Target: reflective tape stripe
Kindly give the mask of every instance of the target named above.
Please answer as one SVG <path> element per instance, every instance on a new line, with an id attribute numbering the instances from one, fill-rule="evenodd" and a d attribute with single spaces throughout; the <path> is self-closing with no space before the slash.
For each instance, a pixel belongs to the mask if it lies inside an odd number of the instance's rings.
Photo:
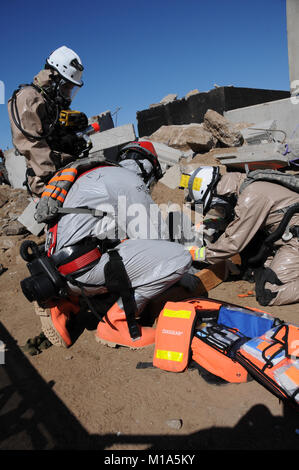
<path id="1" fill-rule="evenodd" d="M 48 184 L 55 181 L 63 180 L 74 181 L 75 177 L 76 178 L 78 171 L 76 168 L 67 168 L 58 172 L 50 179 Z"/>
<path id="2" fill-rule="evenodd" d="M 75 168 L 64 168 L 66 169 L 62 169 L 61 172 L 62 173 L 72 173 L 76 175 L 78 172 L 79 171 Z"/>
<path id="3" fill-rule="evenodd" d="M 47 185 L 45 189 L 45 191 L 48 190 L 52 190 L 52 192 L 60 192 L 64 195 L 68 194 L 66 193 L 68 192 L 64 189 L 57 186 Z"/>
<path id="4" fill-rule="evenodd" d="M 183 189 L 184 188 L 188 188 L 190 177 L 190 175 L 186 174 L 182 174 L 179 186 L 179 188 Z M 202 178 L 198 177 L 195 177 L 192 184 L 192 189 L 196 191 L 199 191 L 201 187 L 202 183 Z"/>
<path id="5" fill-rule="evenodd" d="M 196 191 L 199 191 L 201 187 L 202 183 L 202 178 L 198 177 L 195 177 L 193 182 L 192 189 Z"/>
<path id="6" fill-rule="evenodd" d="M 184 174 L 182 174 L 179 186 L 181 188 L 186 188 L 188 187 L 188 183 L 190 178 L 190 175 Z"/>
<path id="7" fill-rule="evenodd" d="M 179 352 L 162 350 L 157 350 L 156 354 L 156 358 L 158 359 L 167 360 L 178 362 L 182 362 L 183 358 L 183 353 Z"/>
<path id="8" fill-rule="evenodd" d="M 196 246 L 189 246 L 191 247 L 187 247 L 188 251 L 189 251 L 191 256 L 193 260 L 194 261 L 202 259 L 206 258 L 205 257 L 205 247 L 202 247 L 200 248 Z"/>
<path id="9" fill-rule="evenodd" d="M 178 318 L 182 318 L 189 319 L 191 315 L 192 312 L 188 310 L 177 310 L 164 309 L 163 314 L 163 316 L 168 317 Z"/>
<path id="10" fill-rule="evenodd" d="M 52 190 L 56 190 L 57 188 L 58 187 L 48 184 L 46 187 L 46 189 Z"/>
<path id="11" fill-rule="evenodd" d="M 60 181 L 67 181 L 74 182 L 75 180 L 75 176 L 73 175 L 64 174 L 66 175 L 57 176 L 53 177 L 50 181 L 51 184 L 51 182 Z"/>
<path id="12" fill-rule="evenodd" d="M 43 191 L 45 192 L 43 192 L 41 197 L 51 197 L 52 191 L 51 193 L 49 192 Z"/>

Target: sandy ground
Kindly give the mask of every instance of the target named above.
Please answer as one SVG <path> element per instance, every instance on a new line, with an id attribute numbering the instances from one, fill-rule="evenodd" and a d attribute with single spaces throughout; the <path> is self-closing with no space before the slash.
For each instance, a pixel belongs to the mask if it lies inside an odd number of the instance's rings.
<path id="1" fill-rule="evenodd" d="M 143 369 L 138 368 L 138 363 L 152 363 L 154 346 L 135 351 L 124 348 L 113 349 L 97 343 L 94 338 L 95 324 L 92 317 L 73 345 L 68 350 L 53 346 L 38 355 L 31 356 L 22 352 L 21 348 L 27 340 L 41 333 L 40 319 L 35 315 L 33 307 L 23 296 L 19 282 L 29 275 L 25 263 L 20 257 L 19 249 L 23 235 L 9 236 L 14 242 L 14 248 L 3 252 L 1 262 L 7 269 L 0 277 L 0 338 L 6 345 L 5 364 L 0 365 L 0 450 L 47 449 L 147 450 L 220 450 L 270 450 L 299 449 L 299 414 L 287 407 L 256 381 L 240 384 L 210 385 L 202 378 L 196 369 L 189 369 L 179 374 L 167 372 L 152 367 Z M 238 294 L 252 290 L 252 285 L 244 281 L 229 281 L 221 284 L 209 292 L 209 297 L 245 306 L 259 307 L 254 297 L 239 298 Z M 270 307 L 266 310 L 284 320 L 298 323 L 298 304 L 281 307 Z"/>

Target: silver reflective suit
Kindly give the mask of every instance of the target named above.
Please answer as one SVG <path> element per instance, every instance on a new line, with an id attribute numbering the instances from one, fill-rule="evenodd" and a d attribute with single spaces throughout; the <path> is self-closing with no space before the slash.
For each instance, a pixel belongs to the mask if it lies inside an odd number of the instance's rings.
<path id="1" fill-rule="evenodd" d="M 68 214 L 63 216 L 58 223 L 57 240 L 57 250 L 69 245 L 75 244 L 87 237 L 95 237 L 101 239 L 108 235 L 111 239 L 119 238 L 125 240 L 117 246 L 118 251 L 122 258 L 132 286 L 135 290 L 135 298 L 139 313 L 148 301 L 155 297 L 180 279 L 190 266 L 192 261 L 189 253 L 182 245 L 168 241 L 167 230 L 158 207 L 153 201 L 143 181 L 138 175 L 139 167 L 131 160 L 130 170 L 124 167 L 110 166 L 95 169 L 79 177 L 71 188 L 64 203 L 64 207 L 79 207 L 85 206 L 103 211 L 108 214 L 99 219 L 88 214 Z M 109 259 L 109 255 L 105 252 L 96 265 L 85 274 L 77 278 L 81 282 L 98 286 L 84 289 L 89 296 L 106 292 L 105 285 L 104 268 Z M 72 292 L 80 294 L 80 288 L 70 285 Z"/>

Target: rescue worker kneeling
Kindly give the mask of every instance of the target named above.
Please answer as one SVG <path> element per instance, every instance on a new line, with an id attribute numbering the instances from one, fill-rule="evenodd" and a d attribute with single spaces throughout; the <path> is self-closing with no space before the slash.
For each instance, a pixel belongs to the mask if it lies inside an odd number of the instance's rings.
<path id="1" fill-rule="evenodd" d="M 155 205 L 150 195 L 149 190 L 153 182 L 157 181 L 162 175 L 155 151 L 151 144 L 140 143 L 132 145 L 123 152 L 119 166 L 103 165 L 79 176 L 67 194 L 63 208 L 74 208 L 74 213 L 68 213 L 61 216 L 58 222 L 49 229 L 47 239 L 47 254 L 67 281 L 68 298 L 47 309 L 39 308 L 37 312 L 40 316 L 44 333 L 53 344 L 69 347 L 73 342 L 67 326 L 72 313 L 76 315 L 79 310 L 77 301 L 72 304 L 71 296 L 78 297 L 83 294 L 86 302 L 96 295 L 99 300 L 103 294 L 111 294 L 112 305 L 108 310 L 102 310 L 103 318 L 98 324 L 96 337 L 99 341 L 113 346 L 120 345 L 137 348 L 153 344 L 155 340 L 155 329 L 151 327 L 142 327 L 136 324 L 149 300 L 155 297 L 181 279 L 191 266 L 192 260 L 190 255 L 183 245 L 162 239 L 166 229 L 161 217 L 154 217 L 151 207 Z M 108 212 L 110 207 L 118 207 L 120 195 L 124 197 L 127 208 L 138 203 L 143 210 L 143 217 L 139 233 L 136 232 L 136 224 L 129 210 L 117 214 Z M 76 208 L 95 208 L 103 214 L 99 219 L 90 213 L 76 213 Z M 110 235 L 121 232 L 123 236 L 116 239 Z M 65 249 L 67 256 L 58 259 Z"/>
<path id="2" fill-rule="evenodd" d="M 259 230 L 263 229 L 266 233 L 269 243 L 263 251 L 265 256 L 255 256 L 254 262 L 257 300 L 262 305 L 281 305 L 294 303 L 299 301 L 299 204 L 298 183 L 285 185 L 287 175 L 269 170 L 250 172 L 248 175 L 236 172 L 220 175 L 219 167 L 207 167 L 197 168 L 191 175 L 187 175 L 188 198 L 194 202 L 203 204 L 204 215 L 208 212 L 212 201 L 216 198 L 232 208 L 233 215 L 224 232 L 214 243 L 206 241 L 206 246 L 200 247 L 192 252 L 194 260 L 213 264 L 241 253 L 253 239 Z M 261 247 L 256 245 L 256 255 Z"/>

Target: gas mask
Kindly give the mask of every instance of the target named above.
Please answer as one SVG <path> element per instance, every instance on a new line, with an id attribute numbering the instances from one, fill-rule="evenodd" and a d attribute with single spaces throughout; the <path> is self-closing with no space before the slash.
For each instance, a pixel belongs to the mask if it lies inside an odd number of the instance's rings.
<path id="1" fill-rule="evenodd" d="M 60 109 L 67 109 L 70 107 L 71 103 L 78 91 L 79 87 L 63 78 L 54 70 L 51 77 L 52 81 L 49 87 L 47 87 L 46 92 L 52 101 L 54 101 L 58 105 Z"/>

